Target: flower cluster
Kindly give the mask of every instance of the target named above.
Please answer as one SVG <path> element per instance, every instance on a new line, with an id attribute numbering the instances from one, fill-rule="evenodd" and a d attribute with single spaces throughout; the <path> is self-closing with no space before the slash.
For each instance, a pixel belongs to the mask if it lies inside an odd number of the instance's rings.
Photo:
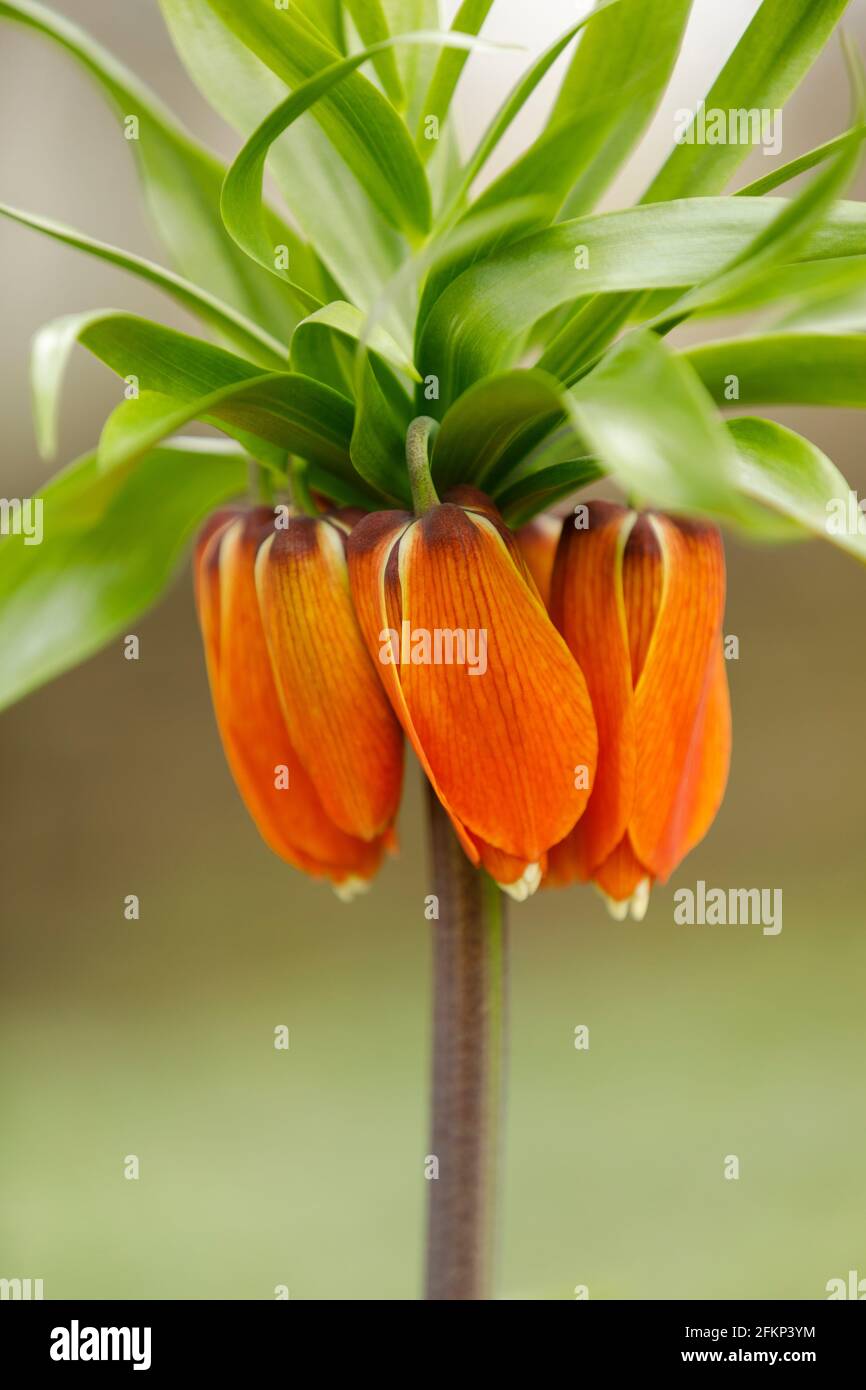
<path id="1" fill-rule="evenodd" d="M 713 526 L 594 501 L 559 525 L 546 516 L 514 536 L 486 495 L 461 486 L 417 516 L 407 512 L 292 514 L 282 526 L 267 507 L 221 512 L 210 519 L 199 540 L 196 558 L 197 597 L 215 711 L 228 760 L 241 795 L 267 843 L 287 861 L 350 896 L 374 876 L 385 850 L 394 847 L 406 735 L 472 863 L 481 866 L 515 899 L 524 899 L 540 885 L 592 880 L 617 915 L 643 916 L 652 882 L 665 879 L 708 829 L 722 799 L 730 755 L 730 713 L 722 644 L 725 574 L 721 537 Z M 483 635 L 484 665 L 465 661 L 465 634 Z"/>

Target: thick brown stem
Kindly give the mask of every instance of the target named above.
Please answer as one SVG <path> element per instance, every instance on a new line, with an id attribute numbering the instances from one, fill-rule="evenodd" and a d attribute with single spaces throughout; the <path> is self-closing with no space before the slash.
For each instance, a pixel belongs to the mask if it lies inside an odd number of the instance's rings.
<path id="1" fill-rule="evenodd" d="M 504 901 L 493 881 L 470 865 L 435 794 L 430 789 L 430 818 L 434 892 L 438 900 L 438 918 L 433 925 L 433 965 L 434 989 L 431 1159 L 438 1161 L 429 1186 L 426 1300 L 483 1300 L 491 1297 L 495 1246 L 504 1069 L 506 947 Z"/>

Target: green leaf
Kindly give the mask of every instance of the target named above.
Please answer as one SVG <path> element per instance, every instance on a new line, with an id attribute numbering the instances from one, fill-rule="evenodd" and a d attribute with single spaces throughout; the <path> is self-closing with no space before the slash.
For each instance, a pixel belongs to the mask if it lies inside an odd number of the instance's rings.
<path id="1" fill-rule="evenodd" d="M 428 160 L 436 145 L 436 141 L 427 138 L 427 122 L 431 117 L 441 126 L 445 123 L 453 97 L 469 55 L 468 51 L 446 47 L 440 54 L 423 103 L 416 138 L 416 144 L 422 160 Z M 452 33 L 478 34 L 493 4 L 493 0 L 463 0 L 453 22 L 451 29 Z"/>
<path id="2" fill-rule="evenodd" d="M 237 244 L 264 268 L 281 279 L 288 279 L 288 272 L 278 265 L 262 202 L 262 187 L 266 161 L 273 145 L 301 116 L 346 81 L 361 66 L 394 42 L 407 45 L 452 44 L 462 47 L 478 47 L 479 41 L 469 36 L 431 32 L 407 35 L 364 50 L 334 63 L 302 84 L 272 112 L 250 137 L 236 158 L 227 175 L 222 194 L 222 216 L 227 229 Z"/>
<path id="3" fill-rule="evenodd" d="M 733 196 L 744 197 L 755 197 L 765 195 L 842 151 L 852 132 L 848 131 L 814 148 L 803 155 L 773 169 L 766 175 L 736 190 Z"/>
<path id="4" fill-rule="evenodd" d="M 542 422 L 545 432 L 561 419 L 565 411 L 561 387 L 555 379 L 539 371 L 523 370 L 488 377 L 477 383 L 458 399 L 445 414 L 434 447 L 431 463 L 434 484 L 440 493 L 458 483 L 471 482 L 493 496 L 501 477 L 501 468 L 516 440 L 525 434 L 528 425 Z"/>
<path id="5" fill-rule="evenodd" d="M 322 95 L 311 112 L 377 207 L 394 227 L 412 237 L 427 232 L 431 221 L 430 194 L 425 172 L 403 121 L 383 95 L 357 71 Z M 290 10 L 276 10 L 272 0 L 248 0 L 240 7 L 232 0 L 207 0 L 213 10 L 230 30 L 291 88 L 297 88 L 333 64 L 338 55 L 332 46 L 322 41 L 301 17 Z"/>
<path id="6" fill-rule="evenodd" d="M 409 130 L 415 130 L 424 109 L 423 105 L 436 62 L 436 54 L 432 49 L 418 48 L 396 48 L 395 55 L 406 98 L 406 118 Z M 439 0 L 381 0 L 392 37 L 410 32 L 436 29 L 440 26 Z"/>
<path id="7" fill-rule="evenodd" d="M 764 0 L 705 99 L 706 110 L 780 110 L 817 59 L 846 8 L 849 0 Z M 720 192 L 753 148 L 748 143 L 711 144 L 678 144 L 648 189 L 644 201 L 665 201 L 682 197 L 703 196 Z"/>
<path id="8" fill-rule="evenodd" d="M 112 311 L 99 310 L 64 316 L 45 325 L 37 331 L 32 341 L 30 364 L 30 380 L 34 428 L 39 455 L 47 462 L 56 459 L 59 447 L 59 419 L 62 388 L 71 352 L 79 340 L 80 334 L 88 324 L 104 317 Z"/>
<path id="9" fill-rule="evenodd" d="M 717 341 L 686 350 L 682 355 L 696 372 L 709 392 L 719 404 L 803 404 L 858 408 L 866 408 L 866 336 L 858 335 L 786 332 L 755 335 Z"/>
<path id="10" fill-rule="evenodd" d="M 691 0 L 624 0 L 623 4 L 602 15 L 584 31 L 561 88 L 545 137 L 561 152 L 558 180 L 565 193 L 571 188 L 563 216 L 570 219 L 592 209 L 642 135 L 666 87 L 678 55 L 691 8 Z M 595 108 L 598 112 L 588 131 L 582 113 Z M 575 143 L 568 147 L 568 132 L 573 133 Z"/>
<path id="11" fill-rule="evenodd" d="M 475 180 L 483 169 L 516 118 L 541 82 L 578 33 L 587 25 L 596 20 L 606 9 L 623 5 L 626 0 L 600 0 L 597 9 L 571 26 L 534 61 L 509 94 L 489 125 L 464 169 L 462 178 L 451 205 L 440 220 L 439 227 L 448 226 L 463 204 Z M 532 189 L 536 194 L 544 190 Z"/>
<path id="12" fill-rule="evenodd" d="M 737 475 L 742 491 L 817 535 L 829 540 L 866 562 L 866 518 L 858 509 L 849 485 L 834 464 L 810 441 L 774 421 L 745 417 L 729 421 L 728 428 L 738 451 Z"/>
<path id="13" fill-rule="evenodd" d="M 825 45 L 848 0 L 765 0 L 704 101 L 706 109 L 739 110 L 782 110 Z M 639 308 L 642 299 L 632 293 L 602 296 L 597 303 L 587 304 L 563 327 L 542 358 L 541 365 L 573 382 Z M 720 193 L 751 147 L 744 143 L 728 145 L 678 144 L 643 197 L 644 204 Z"/>
<path id="14" fill-rule="evenodd" d="M 590 294 L 619 290 L 686 287 L 705 279 L 740 253 L 771 223 L 785 205 L 784 200 L 711 198 L 650 205 L 564 223 L 509 246 L 466 271 L 442 294 L 429 315 L 414 356 L 421 375 L 435 374 L 439 378 L 442 409 L 476 380 L 515 362 L 529 327 L 549 311 Z M 837 203 L 799 253 L 800 260 L 815 260 L 866 253 L 866 206 L 855 203 Z M 586 247 L 589 262 L 576 270 L 575 249 Z"/>
<path id="15" fill-rule="evenodd" d="M 94 455 L 86 456 L 57 477 L 42 493 L 44 536 L 41 545 L 27 546 L 20 535 L 0 540 L 0 649 L 5 653 L 0 668 L 0 707 L 5 707 L 91 655 L 120 633 L 160 596 L 173 574 L 190 537 L 206 514 L 246 489 L 247 464 L 239 449 L 204 440 L 159 449 L 123 478 L 110 479 L 99 473 Z"/>
<path id="16" fill-rule="evenodd" d="M 851 257 L 835 262 L 826 262 L 821 268 L 825 274 L 798 285 L 792 297 L 796 302 L 776 324 L 776 328 L 788 331 L 820 331 L 841 333 L 866 330 L 866 257 Z"/>
<path id="17" fill-rule="evenodd" d="M 271 366 L 284 364 L 288 348 L 229 306 L 180 276 L 146 259 L 99 241 L 49 219 L 0 204 L 0 215 L 128 272 L 160 289 L 186 310 L 190 311 L 221 336 L 261 365 Z"/>
<path id="18" fill-rule="evenodd" d="M 295 8 L 305 16 L 340 52 L 345 53 L 346 45 L 345 19 L 342 0 L 294 0 Z"/>
<path id="19" fill-rule="evenodd" d="M 295 330 L 291 346 L 292 361 L 297 370 L 310 375 L 316 375 L 312 368 L 317 359 L 317 352 L 310 342 L 321 336 L 323 330 L 334 333 L 351 342 L 361 342 L 366 330 L 366 319 L 359 309 L 345 302 L 336 301 L 309 315 Z M 410 357 L 380 325 L 375 325 L 365 344 L 391 365 L 418 383 L 421 379 Z"/>
<path id="20" fill-rule="evenodd" d="M 824 167 L 781 211 L 768 228 L 761 230 L 752 242 L 706 281 L 688 292 L 651 322 L 655 330 L 668 329 L 693 312 L 719 311 L 732 296 L 736 296 L 763 282 L 768 272 L 783 262 L 794 260 L 811 233 L 819 227 L 834 201 L 847 187 L 855 173 L 866 131 L 866 126 L 858 125 L 847 134 L 839 151 Z"/>
<path id="21" fill-rule="evenodd" d="M 587 183 L 581 182 L 584 199 L 574 198 L 575 206 L 582 202 L 591 206 L 588 191 L 591 183 L 600 182 L 602 169 L 614 178 L 617 168 L 610 152 L 597 164 L 593 158 L 594 151 L 607 144 L 617 114 L 634 108 L 640 98 L 658 90 L 658 69 L 655 62 L 646 70 L 641 68 L 620 83 L 613 99 L 610 93 L 596 96 L 581 103 L 566 119 L 548 126 L 531 146 L 490 185 L 472 204 L 472 214 L 518 198 L 535 195 L 543 201 L 543 209 L 537 225 L 544 226 L 555 220 L 582 170 L 587 170 Z M 621 131 L 618 143 L 623 143 L 623 159 L 626 152 Z"/>
<path id="22" fill-rule="evenodd" d="M 430 313 L 449 285 L 473 265 L 492 256 L 498 248 L 524 238 L 545 221 L 545 203 L 541 197 L 528 197 L 477 213 L 473 208 L 453 226 L 432 239 L 408 266 L 409 274 L 418 268 L 417 279 L 421 280 L 421 269 L 428 274 L 422 292 L 416 320 L 416 343 L 420 339 Z M 380 303 L 408 276 L 405 264 Z"/>
<path id="23" fill-rule="evenodd" d="M 510 119 L 575 33 L 584 28 L 567 84 L 567 96 L 561 97 L 553 117 L 537 140 L 474 201 L 468 215 L 472 217 L 501 205 L 534 195 L 540 211 L 534 225 L 520 230 L 523 236 L 554 221 L 571 190 L 575 212 L 595 200 L 638 138 L 664 88 L 679 47 L 691 0 L 607 0 L 546 52 L 502 109 L 501 122 Z M 450 270 L 430 279 L 422 306 L 423 317 L 456 274 L 513 239 L 515 235 L 500 234 Z M 461 185 L 464 193 L 493 147 L 483 141 Z M 492 141 L 503 132 L 495 121 L 486 139 Z M 608 58 L 617 81 L 611 83 Z M 647 48 L 647 30 L 653 41 Z"/>
<path id="24" fill-rule="evenodd" d="M 30 0 L 0 0 L 0 19 L 14 20 L 53 40 L 82 65 L 103 91 L 120 121 L 133 114 L 139 121 L 139 139 L 124 141 L 136 158 L 149 215 L 175 266 L 188 279 L 275 334 L 286 339 L 298 317 L 284 293 L 275 294 L 264 275 L 239 252 L 223 228 L 219 211 L 220 192 L 225 169 L 208 151 L 194 141 L 157 97 L 131 72 L 69 19 Z M 282 239 L 299 246 L 298 237 L 285 227 Z"/>
<path id="25" fill-rule="evenodd" d="M 399 236 L 374 206 L 311 114 L 297 122 L 289 139 L 280 140 L 273 150 L 270 163 L 278 188 L 297 225 L 315 247 L 315 254 L 303 245 L 300 251 L 283 237 L 274 237 L 271 244 L 289 244 L 293 275 L 323 301 L 343 296 L 365 308 L 372 303 L 380 287 L 393 275 L 402 255 Z M 285 97 L 285 84 L 223 25 L 206 0 L 158 0 L 177 51 L 191 77 L 211 105 L 246 139 Z M 234 252 L 249 264 L 232 242 Z"/>
<path id="26" fill-rule="evenodd" d="M 357 356 L 355 371 L 355 421 L 350 449 L 352 462 L 356 470 L 367 483 L 381 493 L 393 506 L 411 506 L 411 494 L 405 460 L 405 444 L 407 429 L 414 413 L 408 396 L 394 389 L 394 383 L 373 356 L 363 352 Z"/>
<path id="27" fill-rule="evenodd" d="M 644 300 L 641 294 L 600 293 L 577 301 L 559 328 L 555 324 L 537 364 L 542 369 L 558 377 L 564 384 L 573 384 L 600 355 L 628 321 L 632 313 Z"/>
<path id="28" fill-rule="evenodd" d="M 628 492 L 657 506 L 739 521 L 749 513 L 737 491 L 734 451 L 724 426 L 696 375 L 651 332 L 635 332 L 615 347 L 602 363 L 570 392 L 572 414 L 581 438 Z"/>
<path id="29" fill-rule="evenodd" d="M 202 341 L 135 316 L 108 311 L 80 318 L 76 339 L 122 378 L 134 378 L 139 392 L 169 398 L 177 409 L 163 434 L 192 419 L 204 419 L 231 435 L 266 466 L 281 471 L 286 450 L 294 450 L 335 472 L 350 476 L 349 447 L 353 424 L 352 403 L 326 385 L 286 372 L 263 375 L 256 365 Z M 132 454 L 137 456 L 136 440 L 138 428 L 156 427 L 157 402 L 149 401 L 139 414 L 134 400 L 125 403 L 119 422 L 112 427 L 116 435 L 129 423 Z"/>
<path id="30" fill-rule="evenodd" d="M 351 15 L 360 38 L 366 48 L 389 41 L 390 36 L 388 21 L 380 0 L 345 0 L 347 10 Z M 393 50 L 383 47 L 374 58 L 374 66 L 386 93 L 395 106 L 400 107 L 405 103 L 405 94 Z"/>
<path id="31" fill-rule="evenodd" d="M 603 472 L 592 459 L 574 459 L 542 469 L 523 478 L 501 492 L 497 497 L 497 504 L 509 525 L 516 528 L 525 524 L 541 512 L 553 506 L 603 476 Z"/>
<path id="32" fill-rule="evenodd" d="M 137 398 L 123 401 L 107 419 L 97 451 L 100 467 L 107 469 L 126 468 L 193 420 L 230 424 L 277 446 L 279 452 L 270 466 L 282 477 L 284 454 L 290 452 L 325 467 L 331 472 L 350 477 L 349 450 L 352 420 L 351 404 L 325 384 L 294 373 L 269 373 L 245 381 L 235 382 L 179 405 L 176 397 L 145 389 Z"/>

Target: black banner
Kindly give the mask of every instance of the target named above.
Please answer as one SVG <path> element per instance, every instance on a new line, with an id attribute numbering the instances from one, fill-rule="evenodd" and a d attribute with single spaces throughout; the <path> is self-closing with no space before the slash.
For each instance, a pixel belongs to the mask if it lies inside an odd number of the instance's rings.
<path id="1" fill-rule="evenodd" d="M 19 1375 L 49 1371 L 54 1376 L 95 1376 L 102 1370 L 153 1377 L 190 1370 L 207 1378 L 251 1369 L 297 1374 L 298 1338 L 318 1331 L 314 1304 L 298 1302 L 23 1302 L 4 1302 L 0 1314 L 4 1366 L 15 1365 Z M 830 1302 L 675 1303 L 671 1302 L 580 1302 L 548 1327 L 574 1338 L 575 1366 L 612 1371 L 625 1367 L 664 1371 L 675 1367 L 808 1365 L 826 1374 L 856 1361 L 863 1347 L 863 1316 Z M 324 1345 L 329 1364 L 344 1344 L 347 1357 L 358 1358 L 363 1344 L 370 1355 L 371 1343 L 330 1338 Z M 424 1372 L 440 1347 L 443 1358 L 454 1354 L 441 1339 L 424 1349 Z M 439 1323 L 433 1314 L 437 1335 L 466 1324 Z M 484 1357 L 487 1361 L 496 1344 L 484 1340 Z M 425 1332 L 431 1325 L 410 1323 L 408 1330 Z M 347 1317 L 347 1304 L 340 1304 L 340 1319 Z"/>

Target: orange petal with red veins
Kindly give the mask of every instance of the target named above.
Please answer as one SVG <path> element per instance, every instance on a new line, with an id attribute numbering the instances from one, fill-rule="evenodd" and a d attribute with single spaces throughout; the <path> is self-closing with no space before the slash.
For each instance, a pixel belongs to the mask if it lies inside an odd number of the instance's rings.
<path id="1" fill-rule="evenodd" d="M 595 726 L 585 680 L 534 592 L 527 585 L 507 543 L 488 516 L 446 503 L 430 510 L 400 539 L 398 576 L 400 613 L 412 632 L 460 632 L 475 638 L 476 675 L 469 665 L 403 663 L 397 670 L 416 743 L 434 772 L 436 786 L 444 804 L 474 838 L 528 865 L 539 863 L 547 849 L 563 837 L 585 809 L 589 789 L 575 786 L 575 768 L 587 766 L 590 783 L 595 770 L 597 745 Z"/>
<path id="2" fill-rule="evenodd" d="M 563 526 L 562 520 L 543 513 L 514 533 L 516 542 L 545 607 L 550 608 L 553 570 L 558 545 Z"/>
<path id="3" fill-rule="evenodd" d="M 412 744 L 423 770 L 448 814 L 463 848 L 473 864 L 479 865 L 480 859 L 478 847 L 447 802 L 437 782 L 435 773 L 417 736 L 410 711 L 405 700 L 399 673 L 402 635 L 402 617 L 398 574 L 399 541 L 417 523 L 409 513 L 383 512 L 369 515 L 353 531 L 347 543 L 347 552 L 351 589 L 359 625 L 371 655 L 378 664 L 379 675 L 394 710 Z"/>
<path id="4" fill-rule="evenodd" d="M 622 584 L 632 681 L 632 687 L 636 688 L 645 663 L 660 607 L 664 576 L 664 568 L 660 549 L 651 520 L 647 515 L 638 515 L 629 533 L 622 564 Z"/>
<path id="5" fill-rule="evenodd" d="M 682 784 L 663 838 L 656 855 L 657 875 L 663 882 L 707 832 L 716 816 L 723 799 L 729 771 L 732 740 L 730 700 L 726 667 L 720 638 L 710 659 L 707 682 L 684 771 Z"/>
<path id="6" fill-rule="evenodd" d="M 383 841 L 368 843 L 345 834 L 330 821 L 311 782 L 290 741 L 277 694 L 259 612 L 254 573 L 256 551 L 273 527 L 273 513 L 262 508 L 216 530 L 199 555 L 197 588 L 214 707 L 226 755 L 241 796 L 266 843 L 285 860 L 315 876 L 327 875 L 339 886 L 350 880 L 371 878 L 382 858 Z M 288 789 L 277 786 L 282 767 L 288 772 Z"/>
<path id="7" fill-rule="evenodd" d="M 586 678 L 598 729 L 598 766 L 588 807 L 564 845 L 558 845 L 550 852 L 550 881 L 564 883 L 590 878 L 596 866 L 604 862 L 624 837 L 634 804 L 636 755 L 633 687 L 622 580 L 623 555 L 636 518 L 634 513 L 607 503 L 588 504 L 589 528 L 579 529 L 565 522 L 552 582 L 551 615 Z"/>
<path id="8" fill-rule="evenodd" d="M 634 698 L 637 759 L 634 809 L 628 826 L 637 857 L 657 876 L 667 873 L 678 860 L 692 814 L 697 825 L 705 811 L 696 792 L 682 796 L 688 777 L 692 782 L 700 763 L 701 740 L 695 731 L 702 714 L 711 661 L 720 642 L 725 592 L 724 558 L 720 533 L 709 524 L 678 522 L 654 513 L 650 518 L 660 548 L 664 576 L 657 618 Z M 710 709 L 719 720 L 717 691 Z"/>
<path id="9" fill-rule="evenodd" d="M 256 576 L 261 612 L 279 697 L 294 748 L 318 794 L 326 813 L 342 830 L 368 841 L 390 827 L 398 810 L 402 779 L 403 735 L 372 664 L 357 621 L 351 599 L 342 531 L 327 520 L 293 515 L 287 527 L 273 530 L 258 552 Z"/>

